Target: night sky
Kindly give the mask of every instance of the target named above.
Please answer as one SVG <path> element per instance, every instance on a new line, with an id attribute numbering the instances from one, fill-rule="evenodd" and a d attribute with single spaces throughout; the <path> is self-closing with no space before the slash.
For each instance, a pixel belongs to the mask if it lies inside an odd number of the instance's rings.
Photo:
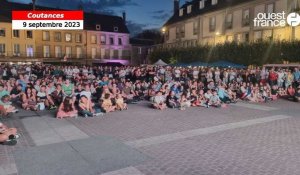
<path id="1" fill-rule="evenodd" d="M 108 14 L 122 16 L 122 12 L 126 10 L 127 16 L 127 25 L 132 35 L 136 34 L 144 29 L 159 29 L 168 18 L 172 15 L 173 11 L 173 0 L 36 0 L 36 4 L 40 5 L 52 7 L 57 7 L 61 8 L 74 9 L 78 8 L 80 3 L 81 3 L 85 10 L 86 11 Z M 23 3 L 30 3 L 32 0 L 8 0 L 11 1 Z"/>

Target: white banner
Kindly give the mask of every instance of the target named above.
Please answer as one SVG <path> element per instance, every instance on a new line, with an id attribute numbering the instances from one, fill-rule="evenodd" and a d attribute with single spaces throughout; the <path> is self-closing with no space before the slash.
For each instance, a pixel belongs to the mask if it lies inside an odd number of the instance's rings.
<path id="1" fill-rule="evenodd" d="M 49 30 L 83 30 L 84 24 L 83 20 L 12 20 L 12 26 L 13 30 L 42 30 L 40 29 Z"/>

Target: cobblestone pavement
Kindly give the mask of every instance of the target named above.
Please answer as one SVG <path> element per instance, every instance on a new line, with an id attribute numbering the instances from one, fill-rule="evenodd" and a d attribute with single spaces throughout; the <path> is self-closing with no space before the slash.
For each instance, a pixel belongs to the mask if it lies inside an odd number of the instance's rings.
<path id="1" fill-rule="evenodd" d="M 13 147 L 0 145 L 0 175 L 18 175 L 18 168 L 15 163 L 13 154 L 15 150 L 43 145 L 96 136 L 111 136 L 152 158 L 135 166 L 104 173 L 103 175 L 249 175 L 295 175 L 300 174 L 300 104 L 286 101 L 280 100 L 264 104 L 250 104 L 242 102 L 236 105 L 231 105 L 226 108 L 217 109 L 213 108 L 191 108 L 184 111 L 175 110 L 157 111 L 149 108 L 147 101 L 134 105 L 129 105 L 129 110 L 125 111 L 112 113 L 98 118 L 83 118 L 59 120 L 50 117 L 54 115 L 47 112 L 32 113 L 23 111 L 9 119 L 5 119 L 4 123 L 10 126 L 17 127 L 21 135 L 18 144 Z M 31 128 L 36 127 L 38 131 Z M 71 134 L 76 132 L 76 136 Z M 50 135 L 46 133 L 55 133 Z"/>

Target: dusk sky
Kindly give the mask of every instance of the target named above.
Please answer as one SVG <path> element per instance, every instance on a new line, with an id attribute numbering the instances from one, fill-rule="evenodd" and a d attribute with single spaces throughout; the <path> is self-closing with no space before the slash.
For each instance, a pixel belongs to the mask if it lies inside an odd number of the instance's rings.
<path id="1" fill-rule="evenodd" d="M 122 16 L 122 11 L 126 11 L 127 15 L 127 25 L 132 35 L 145 29 L 160 28 L 167 19 L 172 15 L 173 7 L 173 0 L 36 0 L 37 4 L 52 7 L 66 8 L 70 9 L 74 9 L 78 8 L 78 4 L 82 4 L 85 10 L 100 13 L 110 14 L 115 15 Z M 24 3 L 30 3 L 32 0 L 11 0 L 9 1 Z"/>

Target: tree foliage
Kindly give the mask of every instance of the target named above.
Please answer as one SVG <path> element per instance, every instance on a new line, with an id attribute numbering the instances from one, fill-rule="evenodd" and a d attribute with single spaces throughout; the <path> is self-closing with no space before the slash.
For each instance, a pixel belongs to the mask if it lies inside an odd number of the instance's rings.
<path id="1" fill-rule="evenodd" d="M 220 60 L 224 60 L 234 62 L 239 64 L 248 65 L 260 65 L 268 63 L 281 63 L 284 61 L 296 62 L 300 62 L 300 41 L 280 41 L 276 42 L 270 41 L 262 41 L 258 42 L 248 43 L 243 43 L 239 44 L 235 42 L 229 43 L 219 44 L 215 46 L 204 45 L 186 48 L 165 48 L 155 49 L 150 55 L 150 61 L 155 62 L 160 59 L 168 63 L 180 62 L 184 63 L 188 63 L 197 61 L 208 62 L 212 62 Z"/>

